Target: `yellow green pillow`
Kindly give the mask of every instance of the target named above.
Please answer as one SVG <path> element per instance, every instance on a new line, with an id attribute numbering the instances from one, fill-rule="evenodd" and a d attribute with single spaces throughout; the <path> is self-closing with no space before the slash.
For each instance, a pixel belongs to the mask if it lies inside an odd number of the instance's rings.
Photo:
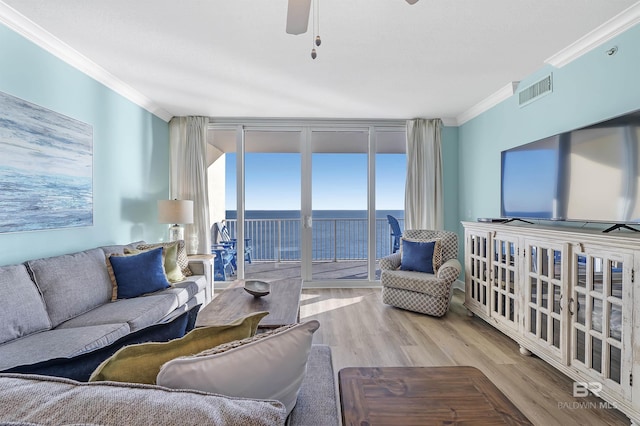
<path id="1" fill-rule="evenodd" d="M 181 338 L 172 340 L 168 342 L 154 342 L 132 345 L 121 348 L 117 352 L 100 364 L 92 374 L 89 381 L 109 381 L 150 384 L 155 384 L 157 376 L 163 364 L 177 357 L 193 355 L 221 344 L 254 336 L 259 322 L 269 312 L 257 312 L 246 316 L 226 325 L 203 327 L 194 329 Z"/>
<path id="2" fill-rule="evenodd" d="M 178 262 L 179 241 L 163 244 L 163 264 L 168 281 L 172 283 L 180 282 L 186 279 Z M 125 248 L 124 250 L 125 254 L 135 254 L 151 249 L 139 249 Z"/>

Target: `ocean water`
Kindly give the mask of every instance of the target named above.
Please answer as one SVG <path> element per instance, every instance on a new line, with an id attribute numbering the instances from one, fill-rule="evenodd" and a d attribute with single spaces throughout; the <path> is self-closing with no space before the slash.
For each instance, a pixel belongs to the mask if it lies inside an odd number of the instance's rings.
<path id="1" fill-rule="evenodd" d="M 313 221 L 312 242 L 313 251 L 312 255 L 313 261 L 359 260 L 366 259 L 368 231 L 366 210 L 314 210 L 312 214 Z M 245 235 L 250 238 L 253 259 L 267 261 L 297 261 L 301 259 L 300 219 L 302 213 L 298 210 L 250 210 L 245 212 Z M 401 210 L 378 210 L 376 214 L 376 259 L 388 255 L 391 251 L 390 230 L 386 215 L 392 215 L 398 219 L 402 228 L 405 213 Z M 230 210 L 226 211 L 227 225 L 232 236 L 235 236 L 237 213 Z"/>
<path id="2" fill-rule="evenodd" d="M 18 169 L 6 167 L 0 167 L 0 206 L 2 206 L 2 214 L 0 218 L 0 233 L 62 228 L 64 227 L 91 226 L 93 222 L 92 179 L 88 177 L 38 174 L 34 172 L 26 173 Z"/>

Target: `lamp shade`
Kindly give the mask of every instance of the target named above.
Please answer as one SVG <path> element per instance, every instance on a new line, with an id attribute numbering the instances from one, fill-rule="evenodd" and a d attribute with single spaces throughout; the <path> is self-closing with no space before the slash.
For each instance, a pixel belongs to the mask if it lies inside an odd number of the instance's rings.
<path id="1" fill-rule="evenodd" d="M 158 219 L 159 223 L 182 224 L 189 224 L 193 223 L 193 200 L 158 200 Z"/>

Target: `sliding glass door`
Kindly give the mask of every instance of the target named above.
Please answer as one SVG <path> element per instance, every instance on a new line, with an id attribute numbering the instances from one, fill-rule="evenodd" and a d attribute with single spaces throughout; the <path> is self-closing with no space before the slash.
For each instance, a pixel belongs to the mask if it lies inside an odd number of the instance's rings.
<path id="1" fill-rule="evenodd" d="M 387 214 L 394 215 L 402 224 L 405 168 L 405 150 L 404 123 L 353 125 L 342 123 L 293 123 L 286 125 L 279 121 L 272 123 L 223 125 L 214 123 L 210 132 L 211 158 L 224 158 L 223 172 L 218 171 L 219 159 L 209 168 L 210 200 L 212 215 L 223 216 L 233 238 L 246 242 L 239 249 L 236 270 L 225 280 L 246 279 L 263 279 L 268 281 L 299 277 L 308 286 L 318 285 L 361 286 L 362 282 L 379 280 L 377 261 L 392 251 Z"/>

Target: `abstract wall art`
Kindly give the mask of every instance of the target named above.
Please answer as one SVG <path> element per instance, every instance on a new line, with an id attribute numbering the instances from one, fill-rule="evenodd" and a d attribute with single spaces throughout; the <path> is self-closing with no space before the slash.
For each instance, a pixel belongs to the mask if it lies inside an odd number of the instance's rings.
<path id="1" fill-rule="evenodd" d="M 10 95 L 0 92 L 0 233 L 30 231 L 74 227 L 93 226 L 93 131 L 92 126 Z"/>

